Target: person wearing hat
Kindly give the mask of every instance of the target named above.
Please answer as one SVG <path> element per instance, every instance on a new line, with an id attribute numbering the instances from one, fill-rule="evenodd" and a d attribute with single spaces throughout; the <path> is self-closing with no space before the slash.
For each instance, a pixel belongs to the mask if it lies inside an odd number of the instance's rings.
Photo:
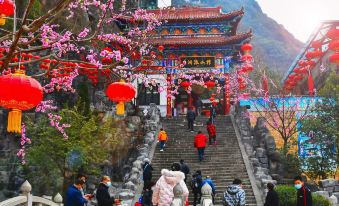
<path id="1" fill-rule="evenodd" d="M 212 189 L 212 200 L 214 205 L 214 200 L 216 189 L 216 187 L 210 176 L 205 176 L 207 177 L 203 180 L 202 185 L 202 186 L 206 184 L 209 184 Z"/>
<path id="2" fill-rule="evenodd" d="M 173 163 L 171 167 L 171 170 L 163 169 L 161 171 L 161 175 L 162 175 L 156 183 L 156 184 L 153 188 L 153 192 L 152 201 L 153 205 L 165 206 L 169 206 L 171 203 L 174 197 L 173 188 L 179 183 L 183 191 L 184 200 L 187 200 L 189 193 L 188 189 L 184 181 L 185 175 L 180 170 L 180 164 L 178 163 Z"/>

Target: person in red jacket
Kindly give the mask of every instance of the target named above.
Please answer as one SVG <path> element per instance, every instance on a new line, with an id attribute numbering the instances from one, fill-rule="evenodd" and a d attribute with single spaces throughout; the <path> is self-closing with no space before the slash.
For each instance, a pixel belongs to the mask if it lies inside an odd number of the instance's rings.
<path id="1" fill-rule="evenodd" d="M 206 144 L 208 140 L 206 136 L 205 136 L 200 130 L 196 136 L 195 135 L 194 142 L 194 147 L 198 149 L 199 160 L 202 161 L 204 158 L 204 152 L 206 145 Z"/>
<path id="2" fill-rule="evenodd" d="M 207 124 L 207 129 L 209 136 L 209 142 L 210 146 L 212 144 L 212 140 L 213 140 L 213 144 L 216 145 L 216 128 L 214 124 L 213 125 L 212 121 L 208 121 Z"/>

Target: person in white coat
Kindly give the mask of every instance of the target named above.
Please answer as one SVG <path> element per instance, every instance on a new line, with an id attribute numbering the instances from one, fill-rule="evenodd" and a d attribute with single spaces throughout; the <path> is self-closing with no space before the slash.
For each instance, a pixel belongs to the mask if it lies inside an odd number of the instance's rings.
<path id="1" fill-rule="evenodd" d="M 188 189 L 184 181 L 185 175 L 180 170 L 180 164 L 178 163 L 174 163 L 171 168 L 172 168 L 172 171 L 166 169 L 162 169 L 161 172 L 162 176 L 159 179 L 156 184 L 152 189 L 153 189 L 153 193 L 152 200 L 153 205 L 164 206 L 169 206 L 173 200 L 174 195 L 173 190 L 174 187 L 178 184 L 180 185 L 183 191 L 183 200 L 187 200 L 189 193 Z"/>

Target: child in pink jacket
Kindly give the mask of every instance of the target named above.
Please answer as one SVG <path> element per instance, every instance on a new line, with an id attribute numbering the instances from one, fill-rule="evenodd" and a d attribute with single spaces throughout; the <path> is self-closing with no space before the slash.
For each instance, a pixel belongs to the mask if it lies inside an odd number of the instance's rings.
<path id="1" fill-rule="evenodd" d="M 177 171 L 171 171 L 166 169 L 162 169 L 161 173 L 162 175 L 159 179 L 156 184 L 153 188 L 153 194 L 152 201 L 153 205 L 164 206 L 170 206 L 170 205 L 173 200 L 174 195 L 173 192 L 173 188 L 179 183 L 183 190 L 184 198 L 184 200 L 187 200 L 189 192 L 187 187 L 184 181 L 185 176 L 183 172 Z"/>

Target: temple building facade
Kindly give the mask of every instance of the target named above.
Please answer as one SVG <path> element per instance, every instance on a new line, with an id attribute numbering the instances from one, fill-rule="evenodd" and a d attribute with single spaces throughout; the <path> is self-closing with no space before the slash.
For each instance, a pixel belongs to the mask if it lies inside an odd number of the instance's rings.
<path id="1" fill-rule="evenodd" d="M 226 114 L 229 112 L 230 104 L 230 91 L 228 91 L 229 77 L 229 70 L 236 61 L 239 54 L 241 45 L 249 41 L 252 36 L 251 29 L 247 32 L 241 33 L 237 32 L 238 25 L 244 14 L 243 8 L 227 13 L 223 13 L 220 7 L 209 8 L 195 7 L 184 7 L 182 8 L 176 8 L 148 10 L 148 12 L 153 13 L 164 23 L 153 32 L 148 43 L 158 50 L 156 59 L 149 64 L 147 60 L 141 61 L 141 66 L 136 69 L 142 71 L 158 80 L 157 84 L 167 85 L 167 90 L 161 91 L 154 90 L 139 84 L 138 87 L 138 98 L 137 100 L 139 105 L 149 105 L 149 103 L 156 103 L 159 107 L 163 115 L 171 116 L 175 107 L 178 114 L 184 114 L 188 107 L 195 106 L 197 101 L 203 101 L 208 98 L 212 91 L 192 85 L 192 92 L 187 92 L 184 88 L 180 88 L 174 99 L 169 98 L 173 83 L 179 85 L 182 80 L 177 78 L 179 73 L 192 73 L 196 72 L 211 73 L 218 71 L 223 74 L 218 76 L 219 83 L 222 83 L 222 95 L 218 97 L 219 105 L 219 113 Z M 207 82 L 212 79 L 206 79 Z"/>
<path id="2" fill-rule="evenodd" d="M 330 72 L 334 70 L 338 73 L 339 69 L 339 20 L 334 20 L 332 21 L 323 21 L 321 24 L 310 37 L 307 43 L 300 53 L 296 58 L 285 75 L 282 82 L 285 91 L 292 94 L 304 96 L 306 95 L 312 96 L 316 95 L 318 90 L 324 86 L 326 79 Z"/>

